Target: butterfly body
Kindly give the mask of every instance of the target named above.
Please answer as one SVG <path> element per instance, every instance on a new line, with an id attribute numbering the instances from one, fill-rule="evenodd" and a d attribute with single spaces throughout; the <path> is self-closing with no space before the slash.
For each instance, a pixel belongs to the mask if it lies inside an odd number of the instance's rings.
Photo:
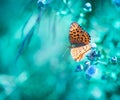
<path id="1" fill-rule="evenodd" d="M 82 27 L 77 24 L 78 23 L 73 22 L 70 27 L 69 38 L 71 45 L 71 54 L 74 60 L 75 59 L 77 61 L 79 61 L 84 57 L 85 53 L 89 51 L 91 48 L 90 43 L 89 45 L 90 41 L 90 35 L 85 31 L 81 28 Z"/>

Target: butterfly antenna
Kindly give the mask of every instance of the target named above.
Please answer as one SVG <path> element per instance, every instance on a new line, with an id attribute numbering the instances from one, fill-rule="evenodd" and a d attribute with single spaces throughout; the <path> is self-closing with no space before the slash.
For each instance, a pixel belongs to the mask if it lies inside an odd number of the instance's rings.
<path id="1" fill-rule="evenodd" d="M 62 58 L 63 58 L 69 49 L 68 47 L 67 47 L 62 56 Z"/>

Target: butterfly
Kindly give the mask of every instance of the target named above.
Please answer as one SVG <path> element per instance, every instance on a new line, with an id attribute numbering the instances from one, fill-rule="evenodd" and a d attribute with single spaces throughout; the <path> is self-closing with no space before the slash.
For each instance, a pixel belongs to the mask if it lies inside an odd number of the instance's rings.
<path id="1" fill-rule="evenodd" d="M 90 42 L 91 38 L 89 34 L 85 31 L 84 31 L 80 25 L 75 22 L 74 22 L 70 25 L 69 36 L 69 40 L 71 44 L 71 51 L 70 52 L 73 59 L 75 59 L 75 61 L 80 61 L 84 56 L 91 48 Z"/>

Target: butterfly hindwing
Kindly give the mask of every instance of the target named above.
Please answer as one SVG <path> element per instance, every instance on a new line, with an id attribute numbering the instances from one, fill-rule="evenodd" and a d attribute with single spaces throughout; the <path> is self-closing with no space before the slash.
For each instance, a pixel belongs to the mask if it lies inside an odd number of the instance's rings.
<path id="1" fill-rule="evenodd" d="M 80 61 L 84 56 L 91 48 L 91 45 L 89 44 L 87 45 L 73 48 L 71 48 L 71 54 L 73 58 L 77 61 Z"/>

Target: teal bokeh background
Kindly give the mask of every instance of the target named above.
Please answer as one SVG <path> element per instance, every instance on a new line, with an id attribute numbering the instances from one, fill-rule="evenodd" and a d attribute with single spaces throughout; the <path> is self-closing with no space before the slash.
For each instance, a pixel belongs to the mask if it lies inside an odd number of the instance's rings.
<path id="1" fill-rule="evenodd" d="M 37 0 L 22 0 L 18 1 L 14 0 L 1 0 L 0 3 L 0 100 L 119 100 L 120 98 L 120 47 L 120 0 Z M 96 51 L 100 50 L 101 57 L 92 61 L 88 60 L 86 56 L 79 62 L 75 62 L 72 58 L 70 54 L 70 50 L 68 49 L 64 56 L 65 51 L 70 45 L 68 36 L 69 32 L 70 24 L 74 21 L 78 23 L 90 34 L 91 38 L 91 44 L 94 43 L 96 44 Z M 86 76 L 87 71 L 75 72 L 76 66 L 79 65 L 84 65 L 85 61 L 90 61 L 90 63 L 95 65 L 96 73 L 91 79 L 87 79 Z"/>

